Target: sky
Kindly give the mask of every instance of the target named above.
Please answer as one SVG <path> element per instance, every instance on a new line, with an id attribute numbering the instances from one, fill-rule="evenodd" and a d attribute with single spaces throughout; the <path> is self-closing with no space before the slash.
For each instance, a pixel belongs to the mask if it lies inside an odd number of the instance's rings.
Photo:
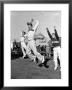
<path id="1" fill-rule="evenodd" d="M 54 27 L 55 25 L 59 36 L 61 36 L 61 12 L 59 11 L 11 11 L 11 41 L 15 39 L 19 41 L 20 39 L 21 30 L 22 32 L 23 30 L 26 31 L 28 30 L 27 24 L 26 23 L 30 21 L 32 17 L 33 18 L 37 20 L 39 20 L 39 24 L 36 34 L 41 33 L 49 39 L 49 37 L 46 30 L 46 27 L 48 27 L 50 32 L 53 33 L 54 31 Z"/>

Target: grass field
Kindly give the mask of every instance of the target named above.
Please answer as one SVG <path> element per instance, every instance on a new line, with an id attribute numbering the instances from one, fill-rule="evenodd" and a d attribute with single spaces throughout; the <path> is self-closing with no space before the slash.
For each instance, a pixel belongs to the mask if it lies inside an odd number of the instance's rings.
<path id="1" fill-rule="evenodd" d="M 48 62 L 49 66 L 49 68 L 41 67 L 39 67 L 37 63 L 33 62 L 32 63 L 29 59 L 17 58 L 19 59 L 15 59 L 11 61 L 11 79 L 61 79 L 61 75 L 60 68 L 59 68 L 55 71 L 53 70 L 54 66 L 54 64 L 52 60 Z"/>

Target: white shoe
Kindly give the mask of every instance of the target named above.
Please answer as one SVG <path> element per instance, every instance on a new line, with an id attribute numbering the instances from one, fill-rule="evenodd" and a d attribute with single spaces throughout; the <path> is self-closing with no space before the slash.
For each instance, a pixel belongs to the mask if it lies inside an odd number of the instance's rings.
<path id="1" fill-rule="evenodd" d="M 25 57 L 23 54 L 23 59 Z"/>
<path id="2" fill-rule="evenodd" d="M 58 69 L 56 68 L 58 67 L 54 67 L 54 70 Z"/>
<path id="3" fill-rule="evenodd" d="M 33 61 L 36 62 L 36 57 L 34 57 Z"/>
<path id="4" fill-rule="evenodd" d="M 44 61 L 44 57 L 43 55 L 42 62 L 43 64 L 45 60 Z"/>

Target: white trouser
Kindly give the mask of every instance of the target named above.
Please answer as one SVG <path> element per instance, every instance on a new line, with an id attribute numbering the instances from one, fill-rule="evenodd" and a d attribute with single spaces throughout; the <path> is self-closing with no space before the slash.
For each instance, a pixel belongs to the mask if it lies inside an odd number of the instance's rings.
<path id="1" fill-rule="evenodd" d="M 58 66 L 57 58 L 58 56 L 60 61 L 61 59 L 61 49 L 59 45 L 57 48 L 56 46 L 53 50 L 54 54 L 54 58 L 55 68 L 54 69 L 56 70 Z"/>
<path id="2" fill-rule="evenodd" d="M 21 47 L 23 54 L 24 57 L 26 54 L 26 52 L 25 51 L 27 46 L 26 45 L 24 42 L 21 42 Z M 25 50 L 24 51 L 24 49 L 25 49 Z"/>
<path id="3" fill-rule="evenodd" d="M 13 43 L 11 43 L 11 48 L 13 51 Z"/>
<path id="4" fill-rule="evenodd" d="M 39 53 L 38 53 L 36 48 L 35 41 L 34 40 L 30 40 L 29 42 L 28 40 L 27 50 L 27 54 L 30 54 L 31 53 L 31 49 L 32 50 L 35 56 L 42 62 L 44 61 L 44 56 L 43 56 Z"/>

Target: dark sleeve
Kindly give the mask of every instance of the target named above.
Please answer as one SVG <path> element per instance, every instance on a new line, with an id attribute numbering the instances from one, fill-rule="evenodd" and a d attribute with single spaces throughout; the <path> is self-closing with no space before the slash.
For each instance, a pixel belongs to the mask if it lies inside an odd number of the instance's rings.
<path id="1" fill-rule="evenodd" d="M 47 32 L 51 40 L 52 40 L 52 36 L 49 31 L 47 27 L 46 30 L 47 28 Z"/>
<path id="2" fill-rule="evenodd" d="M 59 37 L 57 32 L 55 28 L 55 35 L 57 40 L 59 40 Z"/>

